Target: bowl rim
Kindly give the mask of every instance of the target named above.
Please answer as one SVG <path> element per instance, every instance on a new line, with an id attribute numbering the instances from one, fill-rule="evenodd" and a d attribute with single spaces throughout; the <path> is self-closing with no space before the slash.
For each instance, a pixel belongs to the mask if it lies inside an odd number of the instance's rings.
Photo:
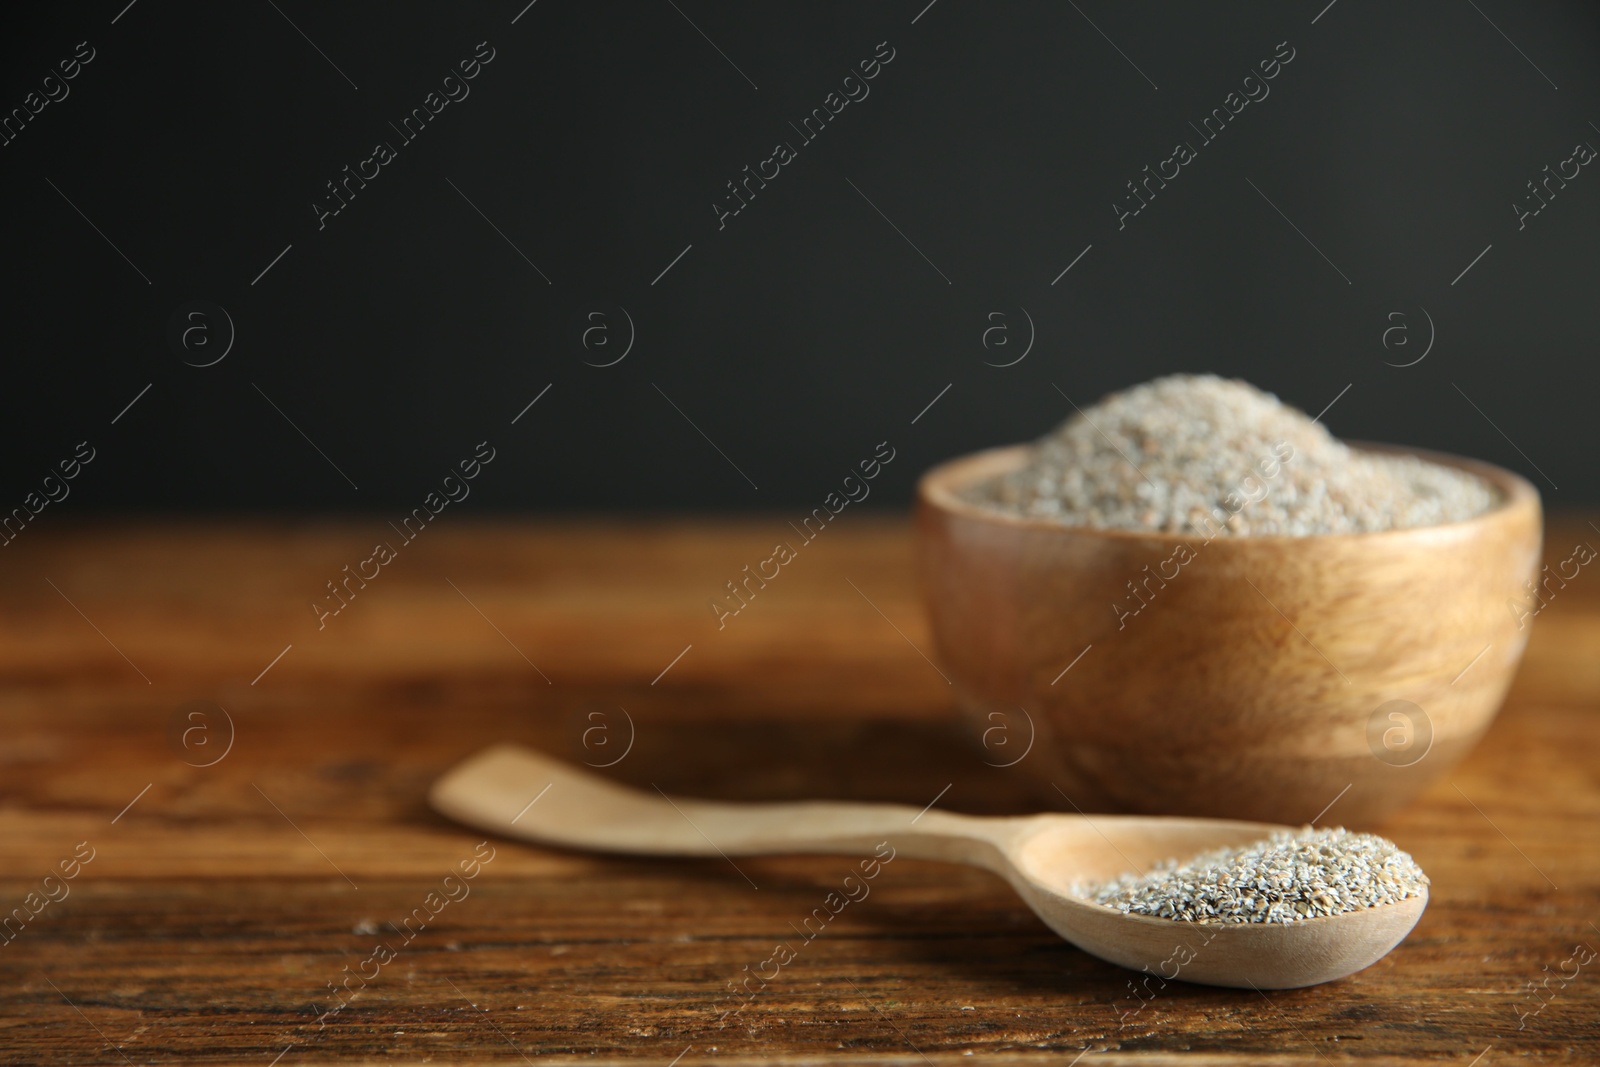
<path id="1" fill-rule="evenodd" d="M 1024 530 L 1046 531 L 1063 536 L 1089 536 L 1140 542 L 1159 542 L 1175 546 L 1206 537 L 1200 532 L 1177 532 L 1072 524 L 1045 517 L 1015 514 L 962 498 L 960 491 L 981 480 L 1016 469 L 1037 447 L 1037 442 L 1025 442 L 988 448 L 947 459 L 925 470 L 918 480 L 916 498 L 920 506 L 963 519 Z M 1485 461 L 1403 445 L 1340 439 L 1356 451 L 1409 456 L 1480 477 L 1498 491 L 1500 499 L 1484 512 L 1451 522 L 1374 531 L 1300 534 L 1212 535 L 1204 544 L 1268 544 L 1348 542 L 1427 538 L 1452 533 L 1461 534 L 1507 521 L 1517 513 L 1541 519 L 1539 490 L 1519 474 Z"/>

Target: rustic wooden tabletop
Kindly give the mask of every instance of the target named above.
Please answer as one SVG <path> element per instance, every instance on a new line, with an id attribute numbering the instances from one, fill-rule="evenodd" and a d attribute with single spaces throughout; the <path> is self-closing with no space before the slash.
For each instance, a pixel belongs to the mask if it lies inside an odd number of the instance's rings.
<path id="1" fill-rule="evenodd" d="M 0 1005 L 0 1061 L 8 1063 L 240 1063 L 540 1061 L 953 1063 L 972 1056 L 991 1061 L 1206 1063 L 1600 1060 L 1600 581 L 1585 569 L 1542 612 L 1507 706 L 1471 757 L 1384 828 L 1432 874 L 1433 901 L 1412 936 L 1373 968 L 1328 986 L 1266 994 L 1150 981 L 1084 955 L 1050 933 L 998 879 L 979 871 L 900 859 L 772 976 L 772 951 L 855 867 L 851 857 L 691 861 L 600 858 L 489 840 L 435 816 L 423 801 L 428 784 L 451 763 L 493 741 L 518 740 L 647 788 L 725 798 L 853 797 L 999 814 L 1060 806 L 1025 775 L 990 766 L 955 724 L 949 688 L 931 663 L 902 523 L 857 516 L 820 540 L 720 631 L 705 602 L 746 564 L 765 558 L 782 522 L 440 525 L 407 546 L 340 607 L 325 586 L 369 559 L 384 524 L 112 524 L 29 530 L 6 548 L 0 575 Z M 1551 560 L 1600 531 L 1575 519 L 1551 524 Z M 763 966 L 768 984 L 748 1003 L 732 986 Z"/>

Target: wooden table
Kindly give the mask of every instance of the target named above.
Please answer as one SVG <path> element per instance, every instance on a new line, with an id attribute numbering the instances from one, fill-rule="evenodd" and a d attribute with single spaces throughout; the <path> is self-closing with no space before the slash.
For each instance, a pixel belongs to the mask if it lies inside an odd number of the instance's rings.
<path id="1" fill-rule="evenodd" d="M 594 858 L 493 841 L 493 857 L 437 907 L 446 877 L 483 839 L 430 813 L 424 790 L 441 769 L 485 744 L 512 738 L 591 765 L 639 786 L 725 798 L 838 797 L 930 803 L 968 812 L 1017 812 L 1060 804 L 1016 773 L 989 767 L 953 724 L 950 690 L 929 662 L 903 523 L 855 514 L 822 537 L 719 631 L 706 600 L 785 534 L 783 521 L 437 525 L 409 544 L 320 628 L 310 602 L 393 533 L 381 523 L 29 526 L 1 558 L 0 892 L 11 918 L 0 953 L 0 1063 L 308 1063 L 334 1061 L 701 1062 L 757 1059 L 905 1064 L 1003 1060 L 1168 1063 L 1439 1060 L 1484 1065 L 1524 1059 L 1600 1059 L 1600 960 L 1578 968 L 1573 946 L 1600 948 L 1600 579 L 1587 568 L 1542 613 L 1508 705 L 1470 759 L 1386 828 L 1434 877 L 1432 904 L 1412 936 L 1377 966 L 1332 986 L 1264 994 L 1172 984 L 1136 998 L 1127 972 L 1085 956 L 1052 935 L 998 879 L 979 871 L 897 860 L 736 1017 L 730 985 L 762 962 L 854 867 L 849 857 L 674 862 Z M 1551 527 L 1550 559 L 1599 533 L 1571 520 Z M 408 942 L 392 928 L 420 907 L 429 923 Z M 378 941 L 399 949 L 372 963 Z"/>

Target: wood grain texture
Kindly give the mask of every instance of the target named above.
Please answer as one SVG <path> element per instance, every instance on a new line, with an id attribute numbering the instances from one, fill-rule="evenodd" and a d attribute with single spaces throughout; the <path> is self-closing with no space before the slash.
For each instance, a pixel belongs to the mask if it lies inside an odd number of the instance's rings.
<path id="1" fill-rule="evenodd" d="M 1576 944 L 1600 949 L 1600 656 L 1600 578 L 1587 566 L 1541 612 L 1505 709 L 1467 760 L 1383 826 L 1433 876 L 1432 902 L 1412 936 L 1376 966 L 1332 985 L 1264 995 L 1135 977 L 1066 946 L 997 878 L 983 871 L 898 858 L 810 941 L 796 930 L 858 866 L 847 857 L 660 860 L 585 856 L 497 841 L 463 899 L 428 907 L 482 839 L 427 810 L 427 785 L 458 758 L 505 739 L 592 764 L 614 759 L 633 721 L 634 746 L 606 775 L 642 788 L 728 799 L 851 798 L 1001 815 L 1064 807 L 1061 796 L 963 734 L 914 589 L 908 525 L 859 517 L 817 538 L 720 631 L 706 602 L 785 534 L 783 522 L 466 525 L 429 530 L 319 631 L 309 601 L 384 535 L 382 523 L 43 527 L 5 549 L 0 590 L 0 917 L 22 906 L 30 920 L 0 947 L 0 1063 L 241 1063 L 554 1061 L 739 1062 L 921 1064 L 984 1060 L 1166 1063 L 1453 1062 L 1591 1062 L 1600 1057 L 1600 960 L 1558 979 Z M 222 760 L 168 740 L 173 716 L 191 700 L 220 704 L 236 729 Z M 397 949 L 342 1011 L 327 985 L 364 968 L 381 940 Z M 60 899 L 41 906 L 44 877 L 86 840 L 94 850 Z M 780 940 L 799 949 L 748 1003 L 729 987 L 771 959 Z M 1555 562 L 1600 533 L 1573 520 L 1551 522 L 1546 556 Z M 430 921 L 408 941 L 393 928 L 421 907 Z"/>

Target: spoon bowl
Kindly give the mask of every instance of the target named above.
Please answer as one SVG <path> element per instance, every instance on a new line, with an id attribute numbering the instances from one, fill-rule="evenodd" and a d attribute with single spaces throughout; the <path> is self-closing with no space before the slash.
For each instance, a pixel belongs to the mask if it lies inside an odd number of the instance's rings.
<path id="1" fill-rule="evenodd" d="M 1393 949 L 1413 928 L 1427 905 L 1427 890 L 1397 903 L 1285 923 L 1197 923 L 1124 913 L 1079 896 L 1075 888 L 1221 847 L 1245 845 L 1292 827 L 1218 819 L 1050 814 L 1014 817 L 978 817 L 902 805 L 811 802 L 736 804 L 654 795 L 623 786 L 519 746 L 501 745 L 484 750 L 454 767 L 434 784 L 429 799 L 436 810 L 455 820 L 505 836 L 581 850 L 633 854 L 721 857 L 803 853 L 868 853 L 884 843 L 908 857 L 981 866 L 1005 878 L 1043 921 L 1061 937 L 1100 959 L 1171 980 L 1256 989 L 1300 987 L 1338 979 L 1369 966 Z"/>
<path id="2" fill-rule="evenodd" d="M 1077 895 L 1075 887 L 1109 880 L 1130 871 L 1140 873 L 1170 859 L 1184 860 L 1212 849 L 1248 845 L 1292 826 L 1224 820 L 1136 816 L 1045 815 L 1005 851 L 1014 872 L 1007 879 L 1041 919 L 1060 936 L 1100 959 L 1163 977 L 1210 985 L 1263 989 L 1301 987 L 1338 979 L 1371 965 L 1395 947 L 1414 927 L 1427 904 L 1427 892 L 1387 905 L 1284 923 L 1196 923 L 1121 912 Z"/>

